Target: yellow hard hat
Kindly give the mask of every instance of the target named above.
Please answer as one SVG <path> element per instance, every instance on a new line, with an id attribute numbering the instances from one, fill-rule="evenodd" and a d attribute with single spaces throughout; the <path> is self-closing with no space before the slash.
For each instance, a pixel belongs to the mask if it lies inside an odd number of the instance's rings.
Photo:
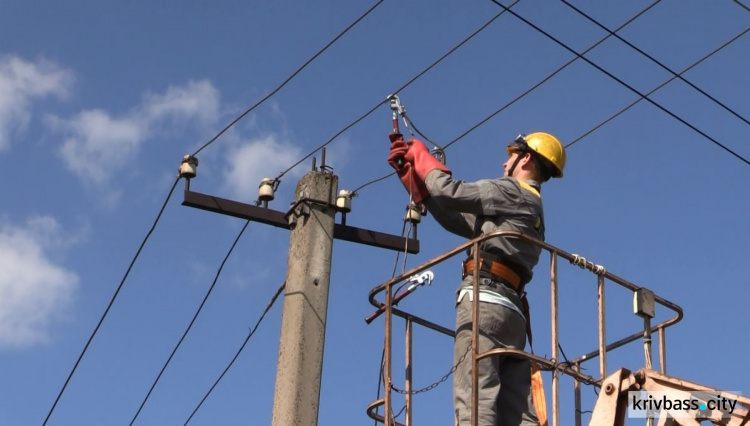
<path id="1" fill-rule="evenodd" d="M 509 154 L 515 151 L 524 151 L 528 148 L 546 160 L 552 165 L 554 169 L 551 174 L 551 177 L 562 177 L 566 159 L 565 149 L 560 141 L 554 136 L 548 133 L 542 132 L 535 132 L 528 135 L 520 135 L 508 146 L 507 150 Z"/>

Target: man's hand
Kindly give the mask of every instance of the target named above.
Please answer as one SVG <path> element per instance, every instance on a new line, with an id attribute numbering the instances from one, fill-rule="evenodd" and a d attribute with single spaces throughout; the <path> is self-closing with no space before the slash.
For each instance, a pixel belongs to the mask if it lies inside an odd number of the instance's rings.
<path id="1" fill-rule="evenodd" d="M 433 156 L 423 142 L 414 138 L 408 142 L 408 149 L 404 155 L 405 161 L 414 165 L 414 171 L 420 181 L 424 182 L 429 172 L 436 169 L 440 170 L 448 174 L 452 174 L 449 168 L 448 168 Z"/>
<path id="2" fill-rule="evenodd" d="M 409 147 L 403 138 L 402 134 L 393 134 L 388 135 L 391 140 L 390 151 L 388 158 L 388 163 L 398 172 L 403 168 L 405 161 L 405 157 L 409 149 Z"/>
<path id="3" fill-rule="evenodd" d="M 426 188 L 423 181 L 419 180 L 417 174 L 413 172 L 414 164 L 409 155 L 411 148 L 404 140 L 402 135 L 398 134 L 391 134 L 389 137 L 391 141 L 391 149 L 388 158 L 388 162 L 396 171 L 402 183 L 407 191 L 411 194 L 413 201 L 418 203 L 429 197 L 429 193 Z"/>

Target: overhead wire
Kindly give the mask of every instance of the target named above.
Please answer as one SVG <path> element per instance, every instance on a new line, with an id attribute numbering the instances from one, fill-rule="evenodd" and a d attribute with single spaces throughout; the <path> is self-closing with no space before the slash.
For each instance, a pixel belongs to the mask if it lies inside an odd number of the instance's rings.
<path id="1" fill-rule="evenodd" d="M 488 116 L 448 143 L 443 148 L 447 148 L 457 142 L 501 112 L 548 80 L 569 65 L 580 58 L 575 57 L 526 91 Z M 678 77 L 673 76 L 647 93 L 634 101 L 611 116 L 565 145 L 566 149 L 588 136 L 632 107 L 648 96 L 654 93 Z M 678 74 L 684 74 L 731 44 L 750 31 L 750 27 L 725 42 L 721 45 L 684 69 Z M 353 193 L 357 193 L 366 187 L 392 176 L 396 172 L 392 172 L 381 177 L 367 182 L 358 187 Z M 661 0 L 657 0 L 620 26 L 614 32 L 618 31 L 648 10 L 657 4 Z M 582 53 L 586 53 L 607 39 L 610 35 L 607 35 Z"/>
<path id="2" fill-rule="evenodd" d="M 558 74 L 579 59 L 579 57 L 574 57 L 541 80 L 489 115 L 446 144 L 445 149 L 462 139 L 482 125 L 532 92 Z M 640 17 L 660 2 L 662 0 L 655 0 L 642 10 L 619 26 L 615 31 L 619 31 Z M 608 34 L 586 49 L 583 53 L 588 53 L 612 36 Z"/>
<path id="3" fill-rule="evenodd" d="M 94 338 L 95 337 L 123 287 L 131 271 L 143 249 L 146 243 L 154 231 L 181 177 L 177 177 L 174 182 L 157 215 L 152 225 L 139 246 L 126 271 L 98 322 L 79 355 L 72 369 L 68 375 L 53 404 L 45 418 L 43 426 L 47 424 L 66 389 Z"/>
<path id="4" fill-rule="evenodd" d="M 567 0 L 559 0 L 585 18 L 610 34 L 656 64 L 700 93 L 728 112 L 741 120 L 750 126 L 750 121 L 714 97 L 709 94 L 681 75 L 681 74 L 674 71 L 655 58 L 614 32 L 589 15 L 568 2 Z"/>
<path id="5" fill-rule="evenodd" d="M 541 80 L 511 100 L 447 143 L 441 148 L 444 150 L 461 140 L 465 137 L 500 113 L 508 108 L 532 92 L 579 59 L 578 57 L 574 57 Z M 615 31 L 619 31 L 647 12 L 662 0 L 655 0 L 642 10 L 619 26 Z M 388 174 L 372 180 L 361 185 L 351 193 L 355 194 L 368 186 L 383 180 L 395 174 L 395 171 Z M 586 49 L 584 53 L 589 52 L 611 37 L 611 35 L 607 35 Z"/>
<path id="6" fill-rule="evenodd" d="M 639 97 L 628 105 L 595 126 L 586 132 L 565 145 L 565 149 L 578 142 L 614 119 L 644 99 L 643 97 Z M 750 31 L 750 27 L 735 36 L 695 62 L 680 72 L 682 74 L 690 70 L 729 45 Z M 646 96 L 651 95 L 678 77 L 671 77 L 647 93 Z"/>
<path id="7" fill-rule="evenodd" d="M 732 0 L 744 9 L 749 12 L 750 12 L 750 7 L 747 6 L 740 1 L 738 0 Z"/>
<path id="8" fill-rule="evenodd" d="M 368 186 L 388 178 L 391 176 L 396 174 L 395 170 L 394 172 L 389 173 L 385 175 L 367 182 L 359 186 L 351 192 L 352 196 L 354 196 L 358 194 L 362 189 Z"/>
<path id="9" fill-rule="evenodd" d="M 440 160 L 444 165 L 447 161 L 447 157 L 445 153 L 445 148 L 427 136 L 418 129 L 411 118 L 407 116 L 405 110 L 402 114 L 405 120 L 407 120 L 416 133 L 421 136 L 421 137 L 435 146 L 436 147 L 432 150 L 441 156 Z"/>
<path id="10" fill-rule="evenodd" d="M 233 365 L 246 346 L 250 339 L 257 330 L 259 326 L 284 289 L 286 284 L 284 281 L 271 298 L 263 312 L 253 328 L 250 331 L 244 341 L 235 354 L 229 363 L 192 412 L 183 425 L 187 425 L 195 415 L 209 396 L 226 374 Z"/>
<path id="11" fill-rule="evenodd" d="M 501 11 L 485 23 L 442 56 L 432 63 L 426 68 L 417 74 L 392 93 L 399 93 L 410 85 L 445 59 L 481 32 L 497 19 L 504 14 L 505 11 Z M 316 148 L 276 176 L 275 180 L 279 180 L 290 171 L 320 150 L 328 145 L 342 134 L 377 110 L 382 105 L 389 100 L 385 99 L 378 103 L 354 121 L 346 126 L 325 142 Z M 509 7 L 516 5 L 521 0 L 515 0 Z"/>
<path id="12" fill-rule="evenodd" d="M 750 166 L 750 161 L 709 135 L 660 104 L 642 93 L 633 87 L 589 59 L 583 56 L 575 50 L 539 27 L 518 14 L 496 0 L 490 0 L 523 22 L 568 51 L 579 57 L 592 66 L 609 77 L 616 81 L 629 90 L 640 96 L 659 109 L 705 138 L 714 144 L 744 163 Z"/>
<path id="13" fill-rule="evenodd" d="M 332 40 L 305 62 L 280 84 L 268 94 L 262 98 L 249 108 L 247 109 L 233 120 L 212 138 L 191 155 L 195 156 L 215 141 L 244 117 L 273 96 L 285 86 L 313 61 L 323 53 L 352 28 L 379 6 L 385 0 L 378 0 L 375 4 L 338 34 Z"/>
<path id="14" fill-rule="evenodd" d="M 203 308 L 216 285 L 223 269 L 227 261 L 250 223 L 250 220 L 247 220 L 228 250 L 219 267 L 209 288 L 203 298 L 197 310 L 193 316 L 189 324 L 167 359 L 163 366 L 156 377 L 139 407 L 129 424 L 132 426 L 135 422 L 156 386 L 162 376 L 176 353 L 187 336 Z"/>

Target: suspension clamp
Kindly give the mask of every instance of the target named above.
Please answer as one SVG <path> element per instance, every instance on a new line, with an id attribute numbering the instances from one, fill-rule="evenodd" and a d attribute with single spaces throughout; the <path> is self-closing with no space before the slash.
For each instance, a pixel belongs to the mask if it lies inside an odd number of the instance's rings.
<path id="1" fill-rule="evenodd" d="M 401 104 L 400 99 L 397 94 L 391 94 L 385 99 L 389 100 L 391 110 L 400 115 L 403 115 L 405 111 L 405 107 Z"/>

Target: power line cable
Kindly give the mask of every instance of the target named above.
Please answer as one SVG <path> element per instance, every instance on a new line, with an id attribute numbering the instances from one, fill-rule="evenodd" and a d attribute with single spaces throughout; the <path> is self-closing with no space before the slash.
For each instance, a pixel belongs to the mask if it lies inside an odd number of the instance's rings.
<path id="1" fill-rule="evenodd" d="M 421 137 L 435 146 L 433 150 L 433 155 L 436 155 L 440 161 L 445 165 L 447 161 L 447 157 L 445 152 L 445 148 L 431 139 L 419 130 L 410 117 L 408 117 L 405 111 L 402 114 L 403 117 L 411 126 L 409 130 L 411 133 L 411 127 Z"/>
<path id="2" fill-rule="evenodd" d="M 459 141 L 494 117 L 526 96 L 545 83 L 580 58 L 574 57 L 540 81 L 480 121 L 449 142 L 442 148 L 446 149 Z M 662 0 L 656 0 L 619 26 L 615 31 L 619 31 L 641 16 Z M 395 174 L 395 171 L 388 174 L 365 183 L 353 190 L 351 194 L 357 194 L 359 191 L 368 186 L 383 180 Z M 608 39 L 610 36 L 609 34 L 592 45 L 583 52 L 586 53 L 592 50 Z"/>
<path id="3" fill-rule="evenodd" d="M 509 107 L 519 100 L 527 95 L 567 67 L 574 62 L 609 38 L 613 34 L 611 33 L 588 48 L 581 54 L 572 59 L 539 82 L 485 118 L 451 141 L 446 144 L 444 148 L 447 148 L 462 139 L 495 116 Z M 684 70 L 680 74 L 684 73 L 725 47 L 747 32 L 746 30 L 715 50 L 711 53 Z M 651 4 L 627 21 L 618 27 L 615 32 L 619 31 L 656 5 L 661 0 L 657 0 Z M 395 172 L 393 172 L 370 181 L 362 185 L 352 192 L 355 193 L 370 185 L 390 177 Z M 625 111 L 621 111 L 617 114 L 567 145 L 568 147 L 589 134 L 620 114 Z M 672 81 L 676 78 L 676 75 L 660 86 L 648 93 L 646 96 L 651 94 L 667 83 Z M 641 96 L 637 102 L 646 97 Z"/>
<path id="4" fill-rule="evenodd" d="M 469 134 L 485 123 L 529 94 L 558 74 L 573 63 L 577 61 L 580 57 L 574 57 L 551 73 L 540 81 L 489 115 L 445 145 L 445 148 L 449 147 Z M 615 31 L 619 31 L 647 12 L 662 0 L 656 0 L 619 26 Z M 612 36 L 607 35 L 586 49 L 583 53 L 588 53 Z"/>
<path id="5" fill-rule="evenodd" d="M 284 282 L 276 291 L 270 300 L 265 309 L 253 328 L 248 335 L 232 359 L 223 371 L 192 412 L 183 425 L 187 425 L 191 420 L 211 393 L 219 383 L 237 359 L 253 335 L 257 330 L 266 315 L 284 289 L 286 283 Z"/>
<path id="6" fill-rule="evenodd" d="M 568 143 L 565 147 L 566 149 L 586 137 L 603 126 L 629 109 L 641 101 L 644 97 L 640 97 L 631 103 L 600 123 L 595 126 L 580 136 Z M 750 27 L 749 27 L 743 31 L 694 63 L 683 70 L 680 74 L 682 74 L 688 71 L 704 61 L 732 43 L 750 31 Z M 651 95 L 675 79 L 677 77 L 672 77 L 647 93 L 646 96 Z"/>
<path id="7" fill-rule="evenodd" d="M 149 238 L 155 229 L 180 179 L 176 178 L 151 227 L 142 241 L 127 269 L 116 290 L 102 315 L 80 354 L 57 396 L 44 421 L 43 426 L 47 424 L 56 407 L 89 347 L 107 315 L 114 303 L 140 254 Z"/>
<path id="8" fill-rule="evenodd" d="M 190 331 L 200 313 L 213 290 L 226 263 L 251 221 L 247 220 L 241 229 L 222 261 L 214 277 L 213 281 L 189 324 L 153 382 L 151 386 L 130 423 L 131 426 L 134 424 L 156 386 L 165 371 L 179 348 Z"/>
<path id="9" fill-rule="evenodd" d="M 562 47 L 575 55 L 579 57 L 598 70 L 619 83 L 629 90 L 642 97 L 650 103 L 670 116 L 704 137 L 708 140 L 744 163 L 750 166 L 750 161 L 726 146 L 677 115 L 657 102 L 653 100 L 603 68 L 579 53 L 561 41 L 521 16 L 500 3 L 496 0 L 490 0 L 522 21 Z"/>
<path id="10" fill-rule="evenodd" d="M 399 93 L 437 65 L 469 41 L 486 28 L 499 17 L 503 15 L 505 11 L 501 11 L 447 52 L 392 93 Z M 308 154 L 280 173 L 275 179 L 278 181 L 287 173 L 320 150 L 329 144 L 339 136 L 370 115 L 382 105 L 389 101 L 386 99 L 379 102 L 364 114 L 338 132 L 325 142 L 313 150 Z M 521 0 L 515 0 L 509 7 L 516 5 Z"/>
<path id="11" fill-rule="evenodd" d="M 750 12 L 750 8 L 738 0 L 732 0 L 736 3 L 741 7 L 747 11 Z"/>
<path id="12" fill-rule="evenodd" d="M 676 78 L 687 84 L 692 88 L 702 94 L 728 112 L 741 120 L 750 126 L 750 121 L 703 90 L 687 79 L 681 76 L 681 74 L 674 71 L 644 51 L 613 32 L 608 28 L 581 10 L 577 8 L 566 0 L 559 0 L 563 3 L 605 31 L 641 54 L 662 68 L 670 73 Z"/>
<path id="13" fill-rule="evenodd" d="M 391 176 L 396 174 L 395 170 L 394 172 L 389 173 L 385 175 L 367 182 L 361 185 L 352 191 L 352 196 L 356 195 L 361 190 L 366 187 L 370 185 L 378 182 L 390 177 Z"/>
<path id="14" fill-rule="evenodd" d="M 337 41 L 352 28 L 379 6 L 385 0 L 379 0 L 363 14 L 348 26 L 320 50 L 295 71 L 277 87 L 233 120 L 217 134 L 191 155 L 195 156 L 216 140 L 239 121 L 256 108 L 274 95 L 279 91 L 313 61 Z"/>

